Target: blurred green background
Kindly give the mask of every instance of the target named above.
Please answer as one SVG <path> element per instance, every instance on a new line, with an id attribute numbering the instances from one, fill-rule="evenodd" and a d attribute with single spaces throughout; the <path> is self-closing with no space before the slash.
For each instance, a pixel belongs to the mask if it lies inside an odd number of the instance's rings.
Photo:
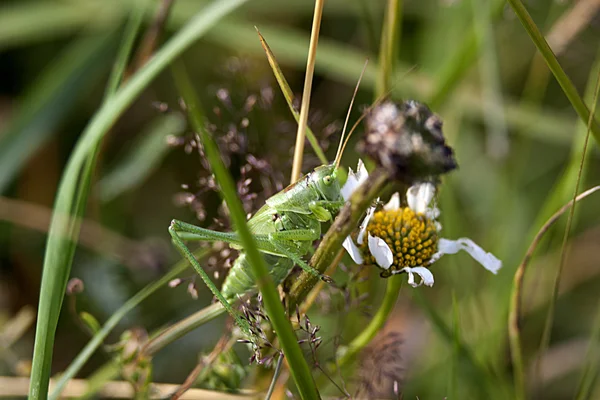
<path id="1" fill-rule="evenodd" d="M 414 99 L 427 103 L 443 119 L 446 138 L 455 151 L 460 168 L 444 178 L 440 202 L 444 238 L 469 237 L 505 262 L 498 276 L 490 275 L 465 254 L 445 258 L 431 268 L 437 280 L 433 289 L 404 287 L 395 314 L 385 330 L 401 333 L 402 345 L 382 333 L 355 369 L 344 370 L 343 378 L 351 395 L 386 370 L 400 383 L 404 398 L 510 398 L 514 396 L 506 326 L 513 276 L 536 232 L 554 211 L 573 198 L 587 131 L 511 9 L 502 1 L 408 0 L 402 3 L 401 32 L 392 84 L 394 100 Z M 4 2 L 0 7 L 0 336 L 0 376 L 26 375 L 33 348 L 34 329 L 30 318 L 37 305 L 48 223 L 61 174 L 81 132 L 102 103 L 107 81 L 131 12 L 140 4 L 148 4 L 137 46 L 151 25 L 160 2 L 101 0 Z M 104 138 L 71 275 L 84 281 L 85 291 L 64 301 L 54 349 L 53 374 L 65 369 L 91 337 L 77 324 L 73 308 L 91 313 L 101 323 L 142 287 L 162 276 L 180 258 L 169 242 L 167 227 L 173 218 L 219 229 L 216 218 L 225 222 L 218 194 L 209 188 L 207 165 L 195 149 L 169 68 L 153 80 Z M 270 69 L 253 26 L 257 26 L 270 45 L 296 95 L 301 94 L 314 2 L 299 0 L 250 0 L 221 20 L 182 55 L 233 176 L 241 182 L 248 178 L 247 212 L 256 211 L 264 199 L 288 184 L 296 126 Z M 600 211 L 600 199 L 593 195 L 576 206 L 548 346 L 540 347 L 561 255 L 566 215 L 547 233 L 527 271 L 523 295 L 522 335 L 528 390 L 543 399 L 599 398 L 597 336 L 600 329 Z M 353 88 L 366 58 L 371 60 L 355 103 L 352 121 L 373 101 L 381 28 L 386 6 L 385 0 L 327 0 L 323 17 L 309 123 L 332 160 Z M 525 5 L 562 65 L 590 109 L 600 66 L 600 1 L 525 1 Z M 321 362 L 331 359 L 336 343 L 348 343 L 376 308 L 385 283 L 372 268 L 368 282 L 354 285 L 364 295 L 357 306 L 344 300 L 341 291 L 326 290 L 308 315 L 320 326 L 324 343 Z M 185 290 L 194 275 L 189 269 L 181 286 L 160 289 L 122 320 L 106 342 L 115 343 L 123 330 L 140 327 L 149 332 L 171 324 L 210 303 L 209 291 L 198 281 L 198 300 Z M 224 331 L 224 317 L 173 343 L 153 358 L 155 382 L 181 383 L 198 362 L 198 354 L 209 352 Z M 208 2 L 195 0 L 175 0 L 158 40 L 158 48 Z M 600 184 L 598 142 L 590 135 L 579 191 Z M 85 378 L 111 358 L 110 352 L 99 350 L 78 375 Z M 367 366 L 395 345 L 400 347 L 398 359 L 387 365 Z M 358 157 L 353 147 L 363 132 L 358 128 L 341 163 L 354 168 Z M 305 173 L 320 163 L 307 144 L 304 165 Z M 345 259 L 346 268 L 334 276 L 341 283 L 356 267 Z M 205 261 L 223 277 L 222 256 Z M 246 177 L 239 168 L 254 160 L 259 166 Z M 581 390 L 584 370 L 591 382 L 589 390 Z M 393 394 L 384 381 L 381 396 Z M 326 394 L 344 396 L 331 385 Z M 248 355 L 240 350 L 243 365 Z"/>

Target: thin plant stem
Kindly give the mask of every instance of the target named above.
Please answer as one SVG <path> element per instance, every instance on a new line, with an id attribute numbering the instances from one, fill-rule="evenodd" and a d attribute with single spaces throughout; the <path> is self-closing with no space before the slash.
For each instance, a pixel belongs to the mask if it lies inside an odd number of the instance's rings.
<path id="1" fill-rule="evenodd" d="M 506 0 L 511 6 L 533 42 L 544 58 L 549 68 L 552 72 L 572 106 L 583 121 L 589 124 L 590 129 L 597 143 L 600 143 L 600 127 L 590 112 L 570 79 L 560 65 L 555 55 L 521 1 L 519 0 Z"/>
<path id="2" fill-rule="evenodd" d="M 322 273 L 330 266 L 341 248 L 344 240 L 356 227 L 359 220 L 371 203 L 384 189 L 390 180 L 389 174 L 382 168 L 377 168 L 369 175 L 369 179 L 362 184 L 352 195 L 349 202 L 344 206 L 323 238 L 315 253 L 311 258 L 310 265 Z M 288 311 L 291 313 L 295 312 L 296 306 L 318 282 L 318 278 L 313 275 L 303 271 L 293 284 L 288 296 Z"/>
<path id="3" fill-rule="evenodd" d="M 134 44 L 135 39 L 142 24 L 145 10 L 145 4 L 139 4 L 132 12 L 128 22 L 126 26 L 121 45 L 118 52 L 116 60 L 113 66 L 105 92 L 104 97 L 104 101 L 108 100 L 117 90 L 122 81 Z"/>
<path id="4" fill-rule="evenodd" d="M 293 105 L 294 95 L 273 53 L 267 43 L 265 39 L 257 28 L 255 27 L 259 37 L 262 46 L 265 51 L 269 63 L 290 110 L 294 117 L 298 124 L 300 120 L 300 115 Z M 314 134 L 308 125 L 305 131 L 307 139 L 308 139 L 315 153 L 321 162 L 326 165 L 329 163 Z"/>
<path id="5" fill-rule="evenodd" d="M 251 266 L 253 275 L 264 302 L 264 306 L 290 366 L 290 370 L 302 399 L 316 399 L 320 397 L 310 370 L 299 345 L 291 325 L 287 318 L 276 287 L 270 276 L 264 259 L 258 249 L 254 238 L 246 222 L 246 214 L 237 193 L 235 184 L 228 170 L 220 156 L 219 150 L 214 140 L 206 129 L 204 116 L 201 112 L 199 102 L 192 88 L 191 82 L 182 64 L 177 62 L 173 67 L 176 84 L 186 104 L 192 126 L 199 134 L 209 163 L 221 190 L 222 195 L 229 209 L 232 221 L 236 227 L 246 255 Z"/>
<path id="6" fill-rule="evenodd" d="M 378 99 L 389 91 L 391 86 L 391 78 L 394 72 L 394 66 L 398 51 L 400 40 L 400 33 L 402 14 L 402 0 L 388 0 L 387 8 L 385 14 L 385 20 L 381 35 L 381 41 L 379 59 L 379 72 L 376 83 L 375 98 Z"/>
<path id="7" fill-rule="evenodd" d="M 160 3 L 150 26 L 142 39 L 133 63 L 131 73 L 140 68 L 150 59 L 156 48 L 159 42 L 160 37 L 163 32 L 168 18 L 175 0 L 160 0 Z"/>
<path id="8" fill-rule="evenodd" d="M 221 303 L 216 302 L 211 305 L 202 309 L 178 322 L 152 335 L 150 339 L 145 345 L 143 350 L 144 354 L 151 355 L 156 353 L 169 344 L 195 329 L 219 316 L 224 314 L 225 309 Z"/>
<path id="9" fill-rule="evenodd" d="M 405 277 L 402 275 L 395 275 L 387 279 L 386 292 L 382 303 L 377 312 L 370 322 L 368 326 L 357 336 L 353 340 L 341 354 L 337 362 L 337 367 L 341 368 L 345 365 L 353 361 L 358 353 L 368 345 L 371 341 L 384 326 L 397 301 L 401 287 Z"/>
<path id="10" fill-rule="evenodd" d="M 270 400 L 275 390 L 277 381 L 281 372 L 281 367 L 282 369 L 284 357 L 280 354 L 276 365 L 272 380 L 269 386 L 267 393 L 265 397 L 265 400 Z"/>
<path id="11" fill-rule="evenodd" d="M 560 282 L 565 263 L 566 263 L 568 238 L 570 233 L 573 220 L 577 195 L 584 169 L 586 156 L 590 133 L 590 126 L 596 109 L 600 87 L 600 71 L 596 79 L 596 81 L 593 103 L 587 126 L 587 130 L 582 152 L 574 190 L 572 205 L 569 212 L 565 229 L 561 246 L 561 255 L 558 268 L 554 280 L 552 293 L 543 331 L 539 354 L 540 356 L 547 349 L 550 342 L 556 304 Z"/>
<path id="12" fill-rule="evenodd" d="M 304 144 L 310 104 L 310 98 L 316 58 L 317 47 L 323 8 L 325 0 L 316 0 L 315 5 L 308 57 L 307 61 L 303 93 L 299 120 L 295 146 L 291 178 L 291 183 L 297 182 L 301 174 L 303 156 Z"/>
<path id="13" fill-rule="evenodd" d="M 597 379 L 598 369 L 598 342 L 600 338 L 600 301 L 597 305 L 597 311 L 594 320 L 584 363 L 583 363 L 581 375 L 579 380 L 575 400 L 584 400 L 590 398 L 589 393 L 595 380 Z"/>
<path id="14" fill-rule="evenodd" d="M 515 272 L 510 300 L 508 323 L 509 344 L 513 368 L 513 373 L 515 384 L 515 397 L 518 399 L 525 399 L 525 378 L 521 344 L 519 323 L 521 314 L 522 292 L 524 277 L 527 267 L 537 247 L 545 234 L 558 219 L 577 202 L 597 191 L 600 190 L 600 186 L 596 186 L 579 195 L 556 212 L 540 229 L 530 245 L 522 261 Z"/>

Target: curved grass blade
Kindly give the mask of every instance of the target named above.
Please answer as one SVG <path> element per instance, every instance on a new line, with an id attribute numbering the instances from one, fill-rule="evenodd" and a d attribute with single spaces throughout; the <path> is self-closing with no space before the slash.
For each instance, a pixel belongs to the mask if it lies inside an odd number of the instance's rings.
<path id="1" fill-rule="evenodd" d="M 231 215 L 232 222 L 236 227 L 250 265 L 252 266 L 256 282 L 264 301 L 264 306 L 281 345 L 300 395 L 302 399 L 316 399 L 320 398 L 312 376 L 289 320 L 287 318 L 276 287 L 269 275 L 264 259 L 257 248 L 256 243 L 246 223 L 246 214 L 237 193 L 235 184 L 220 156 L 218 148 L 213 139 L 205 128 L 205 122 L 197 99 L 189 79 L 182 64 L 174 64 L 174 75 L 177 86 L 187 106 L 192 126 L 200 135 L 207 159 L 218 183 Z"/>
<path id="2" fill-rule="evenodd" d="M 578 174 L 581 173 L 581 179 L 585 182 L 590 162 L 590 156 L 594 146 L 587 146 L 584 153 L 584 144 L 587 134 L 587 125 L 582 121 L 578 121 L 577 127 L 574 136 L 568 163 L 553 189 L 540 209 L 540 210 L 532 227 L 539 227 L 553 214 L 553 212 L 572 198 L 573 190 L 573 186 L 577 179 Z M 600 74 L 600 47 L 595 60 L 590 71 L 588 80 L 585 91 L 585 99 L 588 104 L 593 104 L 594 98 L 594 90 L 597 76 Z M 529 237 L 534 237 L 538 228 L 534 228 L 529 233 Z M 582 158 L 585 162 L 581 165 Z"/>
<path id="3" fill-rule="evenodd" d="M 79 227 L 70 217 L 83 210 L 88 191 L 83 189 L 77 197 L 77 183 L 80 179 L 82 170 L 90 156 L 98 147 L 104 135 L 117 119 L 151 81 L 160 72 L 189 46 L 225 15 L 242 5 L 246 0 L 219 0 L 211 3 L 200 12 L 167 43 L 156 53 L 152 60 L 141 69 L 107 102 L 100 109 L 84 131 L 71 157 L 61 180 L 57 196 L 47 244 L 42 281 L 31 378 L 30 399 L 47 399 L 47 394 L 55 332 L 73 257 L 75 245 L 69 238 L 75 238 Z"/>
<path id="4" fill-rule="evenodd" d="M 527 32 L 530 38 L 544 58 L 548 67 L 552 72 L 569 101 L 583 122 L 587 125 L 590 120 L 590 130 L 597 143 L 600 144 L 600 127 L 594 117 L 590 118 L 590 112 L 570 79 L 560 65 L 555 55 L 521 1 L 519 0 L 507 0 Z"/>

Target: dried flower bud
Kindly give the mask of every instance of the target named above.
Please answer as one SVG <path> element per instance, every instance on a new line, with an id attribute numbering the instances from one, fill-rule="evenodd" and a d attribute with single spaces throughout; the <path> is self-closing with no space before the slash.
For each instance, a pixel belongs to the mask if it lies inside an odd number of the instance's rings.
<path id="1" fill-rule="evenodd" d="M 390 101 L 386 101 L 372 109 L 367 116 L 367 131 L 364 139 L 359 146 L 359 150 L 372 158 L 395 178 L 409 184 L 422 179 L 446 173 L 458 167 L 452 149 L 446 145 L 442 129 L 442 123 L 438 116 L 432 113 L 426 105 L 410 100 L 398 104 Z"/>

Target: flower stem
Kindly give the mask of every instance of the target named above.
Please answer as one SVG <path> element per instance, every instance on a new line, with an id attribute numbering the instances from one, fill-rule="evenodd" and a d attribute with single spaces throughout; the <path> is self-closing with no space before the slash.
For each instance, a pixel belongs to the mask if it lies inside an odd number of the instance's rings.
<path id="1" fill-rule="evenodd" d="M 388 279 L 386 291 L 382 304 L 368 326 L 354 339 L 342 353 L 338 360 L 337 365 L 339 368 L 353 361 L 356 356 L 362 349 L 366 347 L 382 328 L 387 320 L 397 301 L 402 284 L 405 277 L 400 275 L 394 275 Z"/>
<path id="2" fill-rule="evenodd" d="M 389 174 L 382 168 L 378 168 L 370 174 L 369 179 L 362 184 L 352 195 L 349 202 L 340 212 L 328 231 L 311 259 L 310 265 L 322 273 L 331 265 L 342 246 L 344 240 L 356 227 L 359 220 L 371 203 L 381 192 L 390 180 Z M 288 309 L 291 313 L 295 312 L 296 306 L 301 300 L 305 298 L 310 290 L 314 287 L 318 280 L 314 275 L 304 272 L 303 271 L 293 285 L 288 296 Z"/>

